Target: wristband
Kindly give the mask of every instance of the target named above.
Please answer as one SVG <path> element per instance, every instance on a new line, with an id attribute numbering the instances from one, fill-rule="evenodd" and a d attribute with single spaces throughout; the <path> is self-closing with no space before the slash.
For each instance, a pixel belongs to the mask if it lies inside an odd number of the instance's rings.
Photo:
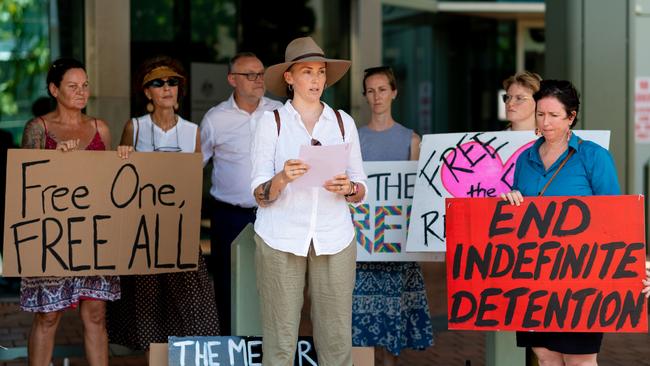
<path id="1" fill-rule="evenodd" d="M 345 197 L 349 197 L 354 196 L 358 193 L 358 187 L 357 183 L 353 182 L 350 182 L 351 188 L 351 190 L 349 194 L 344 195 Z"/>

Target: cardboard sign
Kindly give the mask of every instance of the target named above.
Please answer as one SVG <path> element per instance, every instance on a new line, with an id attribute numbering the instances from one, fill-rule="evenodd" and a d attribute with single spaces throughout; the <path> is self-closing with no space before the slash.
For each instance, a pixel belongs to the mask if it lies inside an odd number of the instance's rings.
<path id="1" fill-rule="evenodd" d="M 7 184 L 4 236 L 4 276 L 64 276 L 148 274 L 197 269 L 199 243 L 202 167 L 200 154 L 166 153 L 132 153 L 128 160 L 119 159 L 115 151 L 78 151 L 65 153 L 51 150 L 25 150 L 15 149 L 8 152 Z"/>
<path id="2" fill-rule="evenodd" d="M 448 296 L 448 321 L 450 329 L 586 332 L 648 332 L 647 311 L 642 281 L 645 276 L 644 201 L 642 196 L 590 196 L 586 197 L 526 197 L 521 206 L 514 206 L 499 199 L 447 199 L 447 225 L 448 241 L 447 260 Z"/>
<path id="3" fill-rule="evenodd" d="M 262 337 L 215 336 L 213 337 L 169 337 L 168 344 L 168 359 L 169 365 L 181 366 L 190 365 L 218 365 L 241 366 L 262 366 Z M 311 337 L 299 337 L 294 360 L 294 366 L 318 366 L 314 343 Z"/>
<path id="4" fill-rule="evenodd" d="M 423 137 L 415 187 L 414 199 L 407 241 L 407 252 L 430 251 L 445 252 L 445 218 L 444 199 L 452 197 L 458 198 L 471 197 L 496 197 L 501 193 L 510 191 L 513 183 L 515 162 L 521 153 L 533 144 L 537 138 L 532 131 L 517 132 L 501 131 L 502 132 L 462 133 L 427 135 Z M 582 138 L 594 142 L 608 149 L 610 131 L 573 131 Z"/>
<path id="5" fill-rule="evenodd" d="M 392 161 L 390 162 L 363 162 L 364 170 L 368 177 L 367 182 L 368 190 L 365 203 L 357 206 L 350 205 L 357 243 L 357 262 L 378 261 L 444 261 L 444 254 L 431 252 L 406 253 L 406 243 L 414 191 L 417 167 L 417 161 Z"/>

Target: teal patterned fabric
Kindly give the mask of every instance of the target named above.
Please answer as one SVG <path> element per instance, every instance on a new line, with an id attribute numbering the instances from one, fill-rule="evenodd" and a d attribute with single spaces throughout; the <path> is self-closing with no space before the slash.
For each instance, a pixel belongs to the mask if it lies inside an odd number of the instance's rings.
<path id="1" fill-rule="evenodd" d="M 416 262 L 367 262 L 357 264 L 356 281 L 353 296 L 353 346 L 376 346 L 385 348 L 391 353 L 398 356 L 403 348 L 422 349 L 433 345 L 433 328 L 421 268 Z M 363 161 L 401 161 L 409 159 L 411 139 L 414 132 L 395 122 L 392 127 L 382 131 L 373 131 L 365 126 L 358 129 Z"/>
<path id="2" fill-rule="evenodd" d="M 433 344 L 433 330 L 421 268 L 416 262 L 367 262 L 357 264 L 357 275 L 353 298 L 353 346 L 377 346 L 386 348 L 391 354 L 398 355 L 403 348 L 424 349 Z"/>

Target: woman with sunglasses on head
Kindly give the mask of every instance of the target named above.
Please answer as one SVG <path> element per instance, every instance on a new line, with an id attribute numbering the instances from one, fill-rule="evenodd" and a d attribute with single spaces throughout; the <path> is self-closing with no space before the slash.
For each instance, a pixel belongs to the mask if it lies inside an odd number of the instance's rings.
<path id="1" fill-rule="evenodd" d="M 65 310 L 79 308 L 84 330 L 84 345 L 89 365 L 108 365 L 108 342 L 105 318 L 106 301 L 113 301 L 120 298 L 120 285 L 118 276 L 87 276 L 83 277 L 24 277 L 21 282 L 20 306 L 23 311 L 34 312 L 34 317 L 28 343 L 28 365 L 49 365 L 51 361 L 57 327 Z M 65 152 L 79 150 L 104 150 L 111 147 L 110 134 L 107 124 L 103 121 L 86 115 L 81 111 L 86 107 L 89 96 L 88 80 L 84 65 L 77 60 L 63 58 L 53 62 L 48 72 L 46 80 L 49 95 L 57 101 L 55 110 L 28 122 L 25 127 L 22 142 L 22 148 L 39 149 L 57 149 Z"/>
<path id="2" fill-rule="evenodd" d="M 290 366 L 294 364 L 305 282 L 308 281 L 314 339 L 320 366 L 351 366 L 351 318 L 356 256 L 356 240 L 348 203 L 358 204 L 364 200 L 366 188 L 357 130 L 353 120 L 348 114 L 331 108 L 320 100 L 324 89 L 339 80 L 349 69 L 350 61 L 325 58 L 322 50 L 309 36 L 291 41 L 285 50 L 285 62 L 269 67 L 265 74 L 266 88 L 273 94 L 290 98 L 282 107 L 272 112 L 265 112 L 256 122 L 256 129 L 252 146 L 252 179 L 251 188 L 259 206 L 255 223 L 257 286 L 259 291 L 263 328 L 263 365 Z M 348 162 L 344 173 L 332 177 L 320 187 L 299 188 L 292 183 L 312 168 L 298 159 L 301 145 L 339 145 L 344 143 L 350 144 Z"/>
<path id="3" fill-rule="evenodd" d="M 529 130 L 531 131 L 535 129 L 535 102 L 532 95 L 539 90 L 540 86 L 541 78 L 538 74 L 527 71 L 522 71 L 515 74 L 503 81 L 503 86 L 507 93 L 503 95 L 503 102 L 505 103 L 506 115 L 506 120 L 510 122 L 505 130 L 514 131 L 524 131 Z"/>
<path id="4" fill-rule="evenodd" d="M 199 254 L 198 269 L 193 271 L 151 275 L 140 275 L 122 276 L 122 299 L 110 305 L 108 315 L 109 335 L 111 342 L 123 345 L 136 350 L 148 350 L 150 343 L 167 343 L 167 336 L 210 336 L 219 335 L 219 326 L 213 287 L 209 281 L 205 260 Z M 186 78 L 182 67 L 178 61 L 166 56 L 159 56 L 145 61 L 141 66 L 136 78 L 135 89 L 147 99 L 146 109 L 148 114 L 126 121 L 117 155 L 126 160 L 131 152 L 167 152 L 200 153 L 200 144 L 197 124 L 186 121 L 176 114 L 179 100 L 184 94 L 186 86 Z M 164 154 L 159 157 L 164 160 Z"/>
<path id="5" fill-rule="evenodd" d="M 501 195 L 502 199 L 519 206 L 526 196 L 569 196 L 620 195 L 620 190 L 616 170 L 613 159 L 607 150 L 593 142 L 584 140 L 572 133 L 572 128 L 577 124 L 580 102 L 578 92 L 570 81 L 554 80 L 543 80 L 540 84 L 540 88 L 533 96 L 536 103 L 536 134 L 540 136 L 533 146 L 524 151 L 518 158 L 516 164 L 512 191 Z M 603 333 L 541 332 L 517 332 L 517 346 L 522 347 L 531 347 L 538 359 L 540 366 L 567 366 L 572 365 L 597 366 L 597 355 L 600 349 Z M 647 287 L 644 292 L 650 291 Z"/>
<path id="6" fill-rule="evenodd" d="M 357 264 L 356 281 L 353 300 L 353 345 L 363 347 L 374 346 L 381 352 L 384 365 L 395 365 L 402 349 L 409 348 L 421 350 L 433 345 L 433 330 L 422 271 L 417 262 L 366 262 Z M 397 83 L 391 68 L 383 66 L 365 70 L 363 82 L 363 93 L 371 109 L 371 115 L 369 123 L 359 129 L 359 136 L 363 161 L 385 161 L 418 160 L 420 150 L 420 136 L 393 120 L 391 109 L 393 100 L 397 97 Z"/>

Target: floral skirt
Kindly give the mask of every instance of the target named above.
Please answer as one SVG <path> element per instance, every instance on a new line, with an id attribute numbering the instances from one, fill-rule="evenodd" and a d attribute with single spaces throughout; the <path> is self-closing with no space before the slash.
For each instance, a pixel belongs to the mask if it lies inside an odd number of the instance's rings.
<path id="1" fill-rule="evenodd" d="M 353 335 L 353 345 L 363 347 L 372 346 L 385 347 L 391 354 L 398 355 L 403 348 L 424 349 L 433 344 L 433 328 L 421 268 L 416 262 L 365 262 L 357 264 L 356 282 L 353 297 Z"/>
<path id="2" fill-rule="evenodd" d="M 20 302 L 20 306 L 23 311 L 32 312 L 41 312 L 45 313 L 58 311 L 77 306 L 80 300 L 88 299 L 109 301 L 113 301 L 120 298 L 120 282 L 118 276 L 87 276 L 83 277 L 26 277 L 21 280 Z"/>

